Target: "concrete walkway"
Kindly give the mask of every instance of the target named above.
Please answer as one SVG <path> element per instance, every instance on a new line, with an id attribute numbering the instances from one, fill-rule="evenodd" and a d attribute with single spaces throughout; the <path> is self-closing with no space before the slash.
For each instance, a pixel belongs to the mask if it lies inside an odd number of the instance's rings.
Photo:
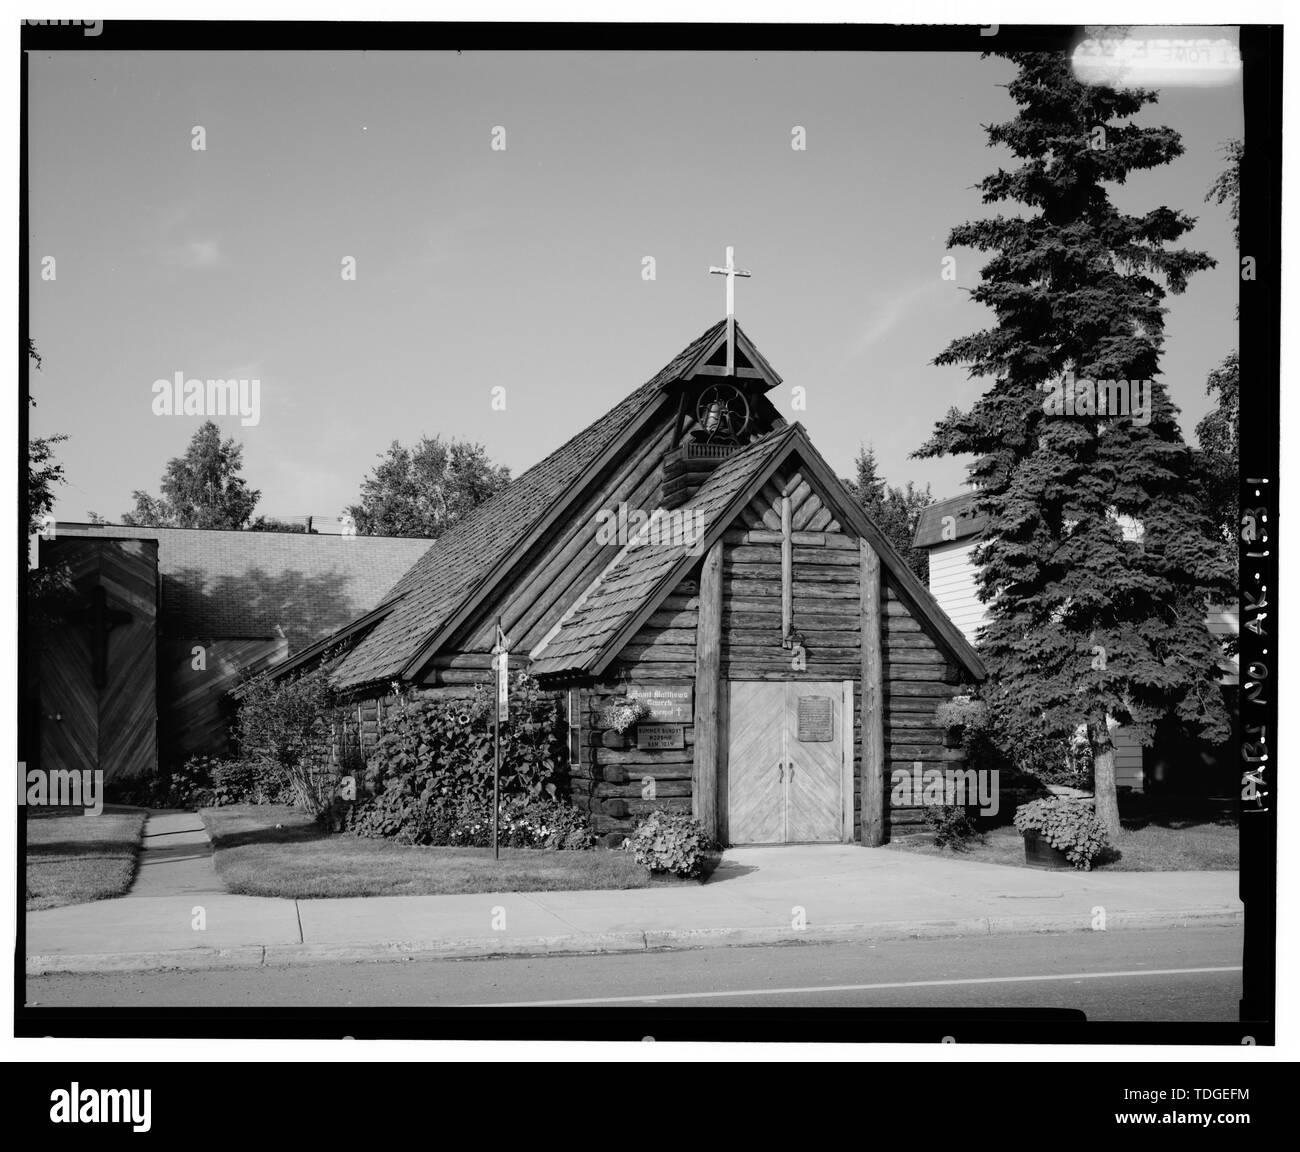
<path id="1" fill-rule="evenodd" d="M 153 897 L 170 897 L 199 893 L 223 893 L 224 888 L 216 873 L 210 838 L 198 813 L 181 811 L 160 811 L 151 813 L 146 820 L 136 878 L 126 898 Z"/>
<path id="2" fill-rule="evenodd" d="M 293 900 L 226 895 L 209 887 L 210 857 L 181 818 L 156 825 L 158 858 L 128 897 L 26 914 L 27 973 L 288 964 L 325 960 L 484 956 L 502 954 L 640 951 L 652 949 L 1095 930 L 1102 909 L 1106 929 L 1238 922 L 1242 916 L 1236 872 L 1048 872 L 844 845 L 730 849 L 708 883 L 626 890 Z"/>

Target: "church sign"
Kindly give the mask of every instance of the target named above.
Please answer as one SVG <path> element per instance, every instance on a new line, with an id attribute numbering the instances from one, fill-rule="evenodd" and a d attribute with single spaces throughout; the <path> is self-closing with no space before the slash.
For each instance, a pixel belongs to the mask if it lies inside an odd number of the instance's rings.
<path id="1" fill-rule="evenodd" d="M 693 706 L 694 686 L 689 684 L 667 685 L 641 685 L 629 688 L 627 694 L 629 698 L 639 700 L 647 710 L 646 721 L 679 724 L 691 723 L 693 719 Z"/>
<path id="2" fill-rule="evenodd" d="M 684 725 L 672 723 L 647 723 L 643 722 L 637 725 L 637 746 L 639 750 L 683 749 L 685 746 Z"/>

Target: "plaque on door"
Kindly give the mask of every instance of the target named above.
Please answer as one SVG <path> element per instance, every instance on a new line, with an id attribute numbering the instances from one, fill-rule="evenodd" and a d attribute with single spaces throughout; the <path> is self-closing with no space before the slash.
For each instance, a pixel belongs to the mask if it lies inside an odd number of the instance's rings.
<path id="1" fill-rule="evenodd" d="M 828 696 L 804 696 L 799 698 L 797 705 L 797 739 L 801 742 L 830 742 L 833 738 L 832 699 Z"/>

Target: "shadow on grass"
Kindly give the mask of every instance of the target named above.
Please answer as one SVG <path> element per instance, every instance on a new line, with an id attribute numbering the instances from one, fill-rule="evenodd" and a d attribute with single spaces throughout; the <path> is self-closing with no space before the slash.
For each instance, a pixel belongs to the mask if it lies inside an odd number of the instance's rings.
<path id="1" fill-rule="evenodd" d="M 1207 826 L 1236 827 L 1238 823 L 1235 803 L 1194 797 L 1168 796 L 1164 797 L 1134 796 L 1120 801 L 1121 827 L 1127 831 L 1136 831 L 1149 827 L 1163 828 L 1178 831 Z"/>
<path id="2" fill-rule="evenodd" d="M 215 849 L 224 849 L 263 844 L 302 844 L 349 836 L 345 833 L 332 833 L 324 825 L 309 819 L 301 822 L 284 823 L 280 829 L 272 826 L 254 827 L 224 831 L 215 830 L 209 825 L 209 834 Z"/>
<path id="3" fill-rule="evenodd" d="M 106 856 L 123 857 L 134 853 L 135 839 L 122 838 L 91 841 L 54 841 L 39 843 L 27 843 L 25 855 L 29 858 L 58 857 L 66 859 L 84 857 L 99 857 Z"/>
<path id="4" fill-rule="evenodd" d="M 1101 849 L 1092 862 L 1092 867 L 1095 868 L 1116 863 L 1123 859 L 1123 852 L 1117 847 L 1109 844 Z"/>
<path id="5" fill-rule="evenodd" d="M 46 816 L 34 816 L 26 828 L 25 865 L 26 911 L 33 911 L 121 896 L 128 890 L 135 874 L 144 813 L 105 813 L 99 816 L 69 816 L 65 809 L 57 824 L 50 824 Z"/>

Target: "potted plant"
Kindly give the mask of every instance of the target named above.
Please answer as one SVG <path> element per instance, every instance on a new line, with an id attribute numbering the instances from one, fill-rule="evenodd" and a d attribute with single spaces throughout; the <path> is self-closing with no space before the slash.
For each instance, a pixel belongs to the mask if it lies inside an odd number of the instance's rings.
<path id="1" fill-rule="evenodd" d="M 1090 869 L 1094 860 L 1107 845 L 1106 833 L 1090 802 L 1052 797 L 1021 805 L 1015 811 L 1014 822 L 1024 839 L 1027 865 L 1032 867 Z"/>

